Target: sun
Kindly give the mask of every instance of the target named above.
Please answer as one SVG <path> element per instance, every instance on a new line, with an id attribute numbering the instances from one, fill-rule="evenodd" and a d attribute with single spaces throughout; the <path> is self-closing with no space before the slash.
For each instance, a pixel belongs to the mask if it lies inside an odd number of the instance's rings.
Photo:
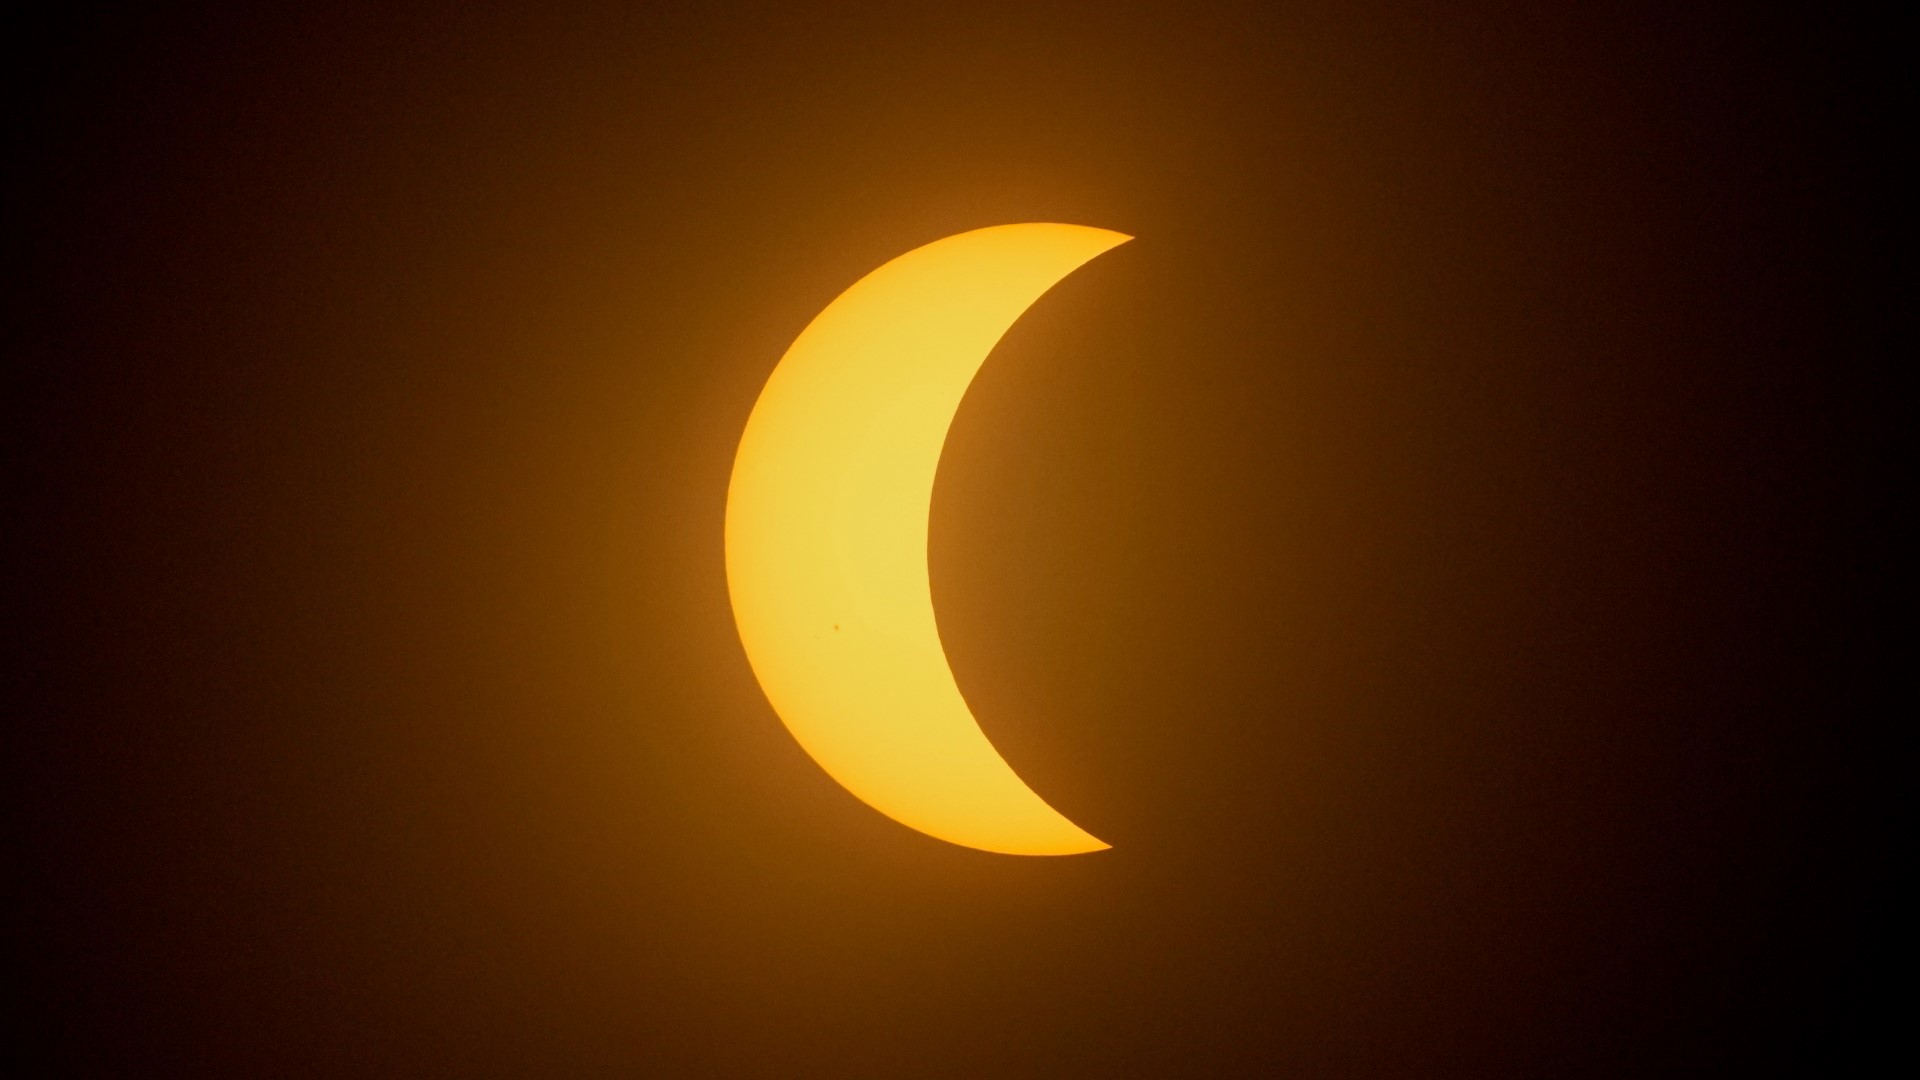
<path id="1" fill-rule="evenodd" d="M 865 276 L 828 305 L 797 338 L 769 377 L 742 434 L 728 490 L 725 531 L 727 577 L 736 624 L 752 668 L 775 711 L 809 755 L 851 793 L 898 822 L 956 844 L 1011 854 L 1075 854 L 1108 847 L 1050 807 L 1019 778 L 981 731 L 957 688 L 938 636 L 926 565 L 931 491 L 948 429 L 971 380 L 1003 334 L 1035 300 L 1076 268 L 1131 237 L 1077 224 L 1030 223 L 986 228 L 951 236 L 908 252 Z"/>

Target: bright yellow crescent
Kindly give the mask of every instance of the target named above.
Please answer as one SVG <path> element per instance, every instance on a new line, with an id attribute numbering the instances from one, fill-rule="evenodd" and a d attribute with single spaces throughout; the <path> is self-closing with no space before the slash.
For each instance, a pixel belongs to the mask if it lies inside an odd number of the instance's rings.
<path id="1" fill-rule="evenodd" d="M 956 844 L 1003 853 L 1064 855 L 1108 848 L 1053 809 L 1021 781 L 981 731 L 955 683 L 938 636 L 926 564 L 932 486 L 950 423 L 972 378 L 1005 331 L 1043 293 L 1082 264 L 1131 237 L 1104 229 L 1035 222 L 985 228 L 941 239 L 895 258 L 845 290 L 801 333 L 770 376 L 748 420 L 737 453 L 726 502 L 726 568 L 733 611 L 748 659 L 771 705 L 807 753 L 852 794 L 902 824 Z"/>

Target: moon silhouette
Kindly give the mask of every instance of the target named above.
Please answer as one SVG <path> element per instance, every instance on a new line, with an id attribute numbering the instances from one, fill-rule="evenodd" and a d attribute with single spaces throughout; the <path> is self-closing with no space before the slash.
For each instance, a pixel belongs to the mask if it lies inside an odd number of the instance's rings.
<path id="1" fill-rule="evenodd" d="M 902 824 L 955 844 L 1008 854 L 1071 855 L 1109 847 L 1053 809 L 1021 780 L 983 734 L 956 685 L 937 632 L 927 564 L 930 505 L 938 462 L 953 416 L 974 376 L 1002 335 L 1033 302 L 1077 267 L 1131 238 L 1114 231 L 1066 224 L 1028 223 L 979 229 L 935 241 L 889 261 L 847 289 L 806 327 L 776 366 L 751 412 L 738 447 L 727 496 L 724 552 L 732 609 L 749 663 L 775 712 L 811 758 L 853 795 Z"/>

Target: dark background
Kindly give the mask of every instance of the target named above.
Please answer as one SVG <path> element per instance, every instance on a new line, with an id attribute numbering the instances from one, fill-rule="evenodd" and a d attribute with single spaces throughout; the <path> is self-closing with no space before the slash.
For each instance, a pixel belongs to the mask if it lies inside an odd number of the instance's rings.
<path id="1" fill-rule="evenodd" d="M 16 527 L 15 887 L 28 1053 L 75 1075 L 1623 1077 L 1825 1072 L 1844 1065 L 1891 1006 L 1872 985 L 1889 880 L 1877 694 L 1887 663 L 1894 272 L 1886 135 L 1869 111 L 1899 93 L 1867 27 L 1822 7 L 1760 16 L 1759 5 L 1329 5 L 472 7 L 93 8 L 12 36 L 20 57 L 7 181 L 14 288 L 7 325 Z M 760 696 L 731 627 L 719 537 L 731 451 L 760 385 L 790 339 L 841 289 L 894 254 L 962 229 L 1031 219 L 1105 225 L 1139 237 L 1067 279 L 1007 335 L 959 411 L 934 497 L 931 567 L 944 642 L 981 723 L 1032 787 L 1115 849 L 1065 860 L 991 856 L 921 837 L 855 802 L 802 754 Z"/>

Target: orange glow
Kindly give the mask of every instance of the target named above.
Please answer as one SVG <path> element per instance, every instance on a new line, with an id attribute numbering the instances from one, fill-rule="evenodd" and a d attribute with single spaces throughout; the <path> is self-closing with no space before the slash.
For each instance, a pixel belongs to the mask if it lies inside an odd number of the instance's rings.
<path id="1" fill-rule="evenodd" d="M 956 844 L 1011 854 L 1074 854 L 1109 847 L 1060 815 L 1022 782 L 982 733 L 956 686 L 938 636 L 926 564 L 932 486 L 950 423 L 972 379 L 999 338 L 1040 295 L 1082 264 L 1131 237 L 1099 228 L 1045 223 L 998 226 L 952 236 L 908 252 L 867 275 L 827 306 L 798 337 L 771 375 L 749 418 L 738 449 L 728 493 L 725 533 L 727 576 L 736 622 L 752 668 L 775 711 L 812 759 L 857 797 L 900 823 Z"/>

